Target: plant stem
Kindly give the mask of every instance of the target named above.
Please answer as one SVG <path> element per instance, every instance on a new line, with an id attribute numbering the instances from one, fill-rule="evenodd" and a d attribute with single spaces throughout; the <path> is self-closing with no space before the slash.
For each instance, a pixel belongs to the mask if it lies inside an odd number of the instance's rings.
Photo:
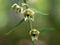
<path id="1" fill-rule="evenodd" d="M 32 45 L 35 45 L 34 41 L 32 41 Z"/>
<path id="2" fill-rule="evenodd" d="M 28 3 L 26 2 L 28 1 L 24 0 L 24 3 Z"/>
<path id="3" fill-rule="evenodd" d="M 30 28 L 31 31 L 32 29 L 32 22 L 30 18 L 28 21 Z M 32 41 L 32 45 L 35 45 L 34 41 Z M 24 3 L 27 3 L 27 0 L 24 0 Z M 26 6 L 26 10 L 28 7 L 29 6 Z"/>
<path id="4" fill-rule="evenodd" d="M 29 18 L 28 23 L 29 21 L 30 30 L 32 30 L 32 22 Z"/>
<path id="5" fill-rule="evenodd" d="M 30 30 L 32 30 L 32 23 L 30 19 L 29 20 L 28 22 L 30 26 Z M 24 0 L 24 3 L 27 3 L 27 0 Z M 27 6 L 26 5 L 26 7 L 27 7 Z"/>
<path id="6" fill-rule="evenodd" d="M 23 0 L 25 4 L 26 3 L 27 4 L 27 0 Z M 26 4 L 26 10 L 28 8 L 28 4 L 27 6 Z"/>
<path id="7" fill-rule="evenodd" d="M 29 22 L 30 30 L 32 30 L 32 22 L 30 18 L 28 21 Z M 35 45 L 35 41 L 32 40 L 32 45 Z"/>
<path id="8" fill-rule="evenodd" d="M 30 28 L 31 31 L 32 29 L 32 22 L 29 18 L 28 23 L 28 24 Z M 32 45 L 36 45 L 35 44 L 34 42 L 36 41 L 32 41 Z"/>

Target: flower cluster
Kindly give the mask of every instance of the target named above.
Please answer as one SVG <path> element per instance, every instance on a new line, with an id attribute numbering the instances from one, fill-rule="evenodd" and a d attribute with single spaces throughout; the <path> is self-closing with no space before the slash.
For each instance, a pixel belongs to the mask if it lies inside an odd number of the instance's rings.
<path id="1" fill-rule="evenodd" d="M 22 13 L 22 14 L 24 17 L 25 22 L 27 20 L 29 20 L 30 24 L 30 28 L 32 24 L 31 24 L 30 20 L 33 21 L 34 21 L 34 16 L 35 12 L 29 8 L 27 8 L 28 5 L 24 3 L 20 3 L 22 4 L 20 6 L 15 3 L 15 4 L 12 5 L 12 9 L 13 9 L 17 12 Z M 32 39 L 32 41 L 37 40 L 38 40 L 38 37 L 40 32 L 36 29 L 31 29 L 29 33 Z M 26 6 L 26 9 L 24 9 L 24 6 Z"/>
<path id="2" fill-rule="evenodd" d="M 13 9 L 17 12 L 22 13 L 24 15 L 24 19 L 25 21 L 30 19 L 30 20 L 34 21 L 34 11 L 29 8 L 27 8 L 24 10 L 23 10 L 25 5 L 26 6 L 28 5 L 23 3 L 22 3 L 20 7 L 19 5 L 15 3 L 15 4 L 12 5 L 12 9 Z M 22 6 L 23 6 L 23 7 L 22 8 Z"/>

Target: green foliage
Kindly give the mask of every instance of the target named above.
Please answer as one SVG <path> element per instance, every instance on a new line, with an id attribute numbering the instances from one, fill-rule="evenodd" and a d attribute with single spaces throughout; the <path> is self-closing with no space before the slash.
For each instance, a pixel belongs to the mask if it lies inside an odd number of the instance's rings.
<path id="1" fill-rule="evenodd" d="M 44 15 L 49 15 L 46 13 L 42 12 L 39 10 L 35 8 L 31 8 L 35 13 L 41 15 L 39 14 Z"/>
<path id="2" fill-rule="evenodd" d="M 41 33 L 50 32 L 55 30 L 55 28 L 47 28 L 39 30 Z"/>
<path id="3" fill-rule="evenodd" d="M 24 7 L 28 8 L 28 4 L 26 3 L 21 3 L 20 6 L 22 7 L 26 6 Z"/>
<path id="4" fill-rule="evenodd" d="M 24 19 L 23 19 L 19 21 L 19 23 L 14 26 L 11 30 L 12 31 L 10 31 L 7 33 L 5 34 L 8 35 L 15 31 L 14 29 L 15 29 L 24 22 Z"/>

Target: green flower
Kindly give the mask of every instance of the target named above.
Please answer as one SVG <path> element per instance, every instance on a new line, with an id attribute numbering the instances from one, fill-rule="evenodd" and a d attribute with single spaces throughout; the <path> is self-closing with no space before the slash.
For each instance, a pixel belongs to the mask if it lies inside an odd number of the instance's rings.
<path id="1" fill-rule="evenodd" d="M 34 29 L 32 29 L 29 33 L 32 39 L 32 41 L 37 40 L 38 40 L 39 34 L 40 32 L 38 30 Z"/>
<path id="2" fill-rule="evenodd" d="M 17 12 L 22 12 L 23 10 L 23 8 L 18 5 L 16 3 L 11 6 L 12 8 L 13 9 Z"/>
<path id="3" fill-rule="evenodd" d="M 23 12 L 24 18 L 25 16 L 25 21 L 31 19 L 33 22 L 34 18 L 34 11 L 32 11 L 32 10 L 28 8 L 29 9 L 25 9 Z"/>

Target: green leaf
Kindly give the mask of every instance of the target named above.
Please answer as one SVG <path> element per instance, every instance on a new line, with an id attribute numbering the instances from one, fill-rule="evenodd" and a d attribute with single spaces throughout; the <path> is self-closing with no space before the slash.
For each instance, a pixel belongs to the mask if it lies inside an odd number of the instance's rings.
<path id="1" fill-rule="evenodd" d="M 40 32 L 43 33 L 53 31 L 56 29 L 54 28 L 44 28 L 46 29 L 41 29 Z"/>
<path id="2" fill-rule="evenodd" d="M 17 24 L 7 33 L 5 34 L 8 35 L 15 31 L 15 29 L 23 23 L 24 19 L 20 20 L 18 24 Z"/>
<path id="3" fill-rule="evenodd" d="M 47 13 L 41 12 L 41 11 L 34 8 L 31 8 L 35 13 L 45 15 L 49 15 Z"/>
<path id="4" fill-rule="evenodd" d="M 25 3 L 21 3 L 22 8 L 23 6 L 27 6 L 27 4 Z"/>

